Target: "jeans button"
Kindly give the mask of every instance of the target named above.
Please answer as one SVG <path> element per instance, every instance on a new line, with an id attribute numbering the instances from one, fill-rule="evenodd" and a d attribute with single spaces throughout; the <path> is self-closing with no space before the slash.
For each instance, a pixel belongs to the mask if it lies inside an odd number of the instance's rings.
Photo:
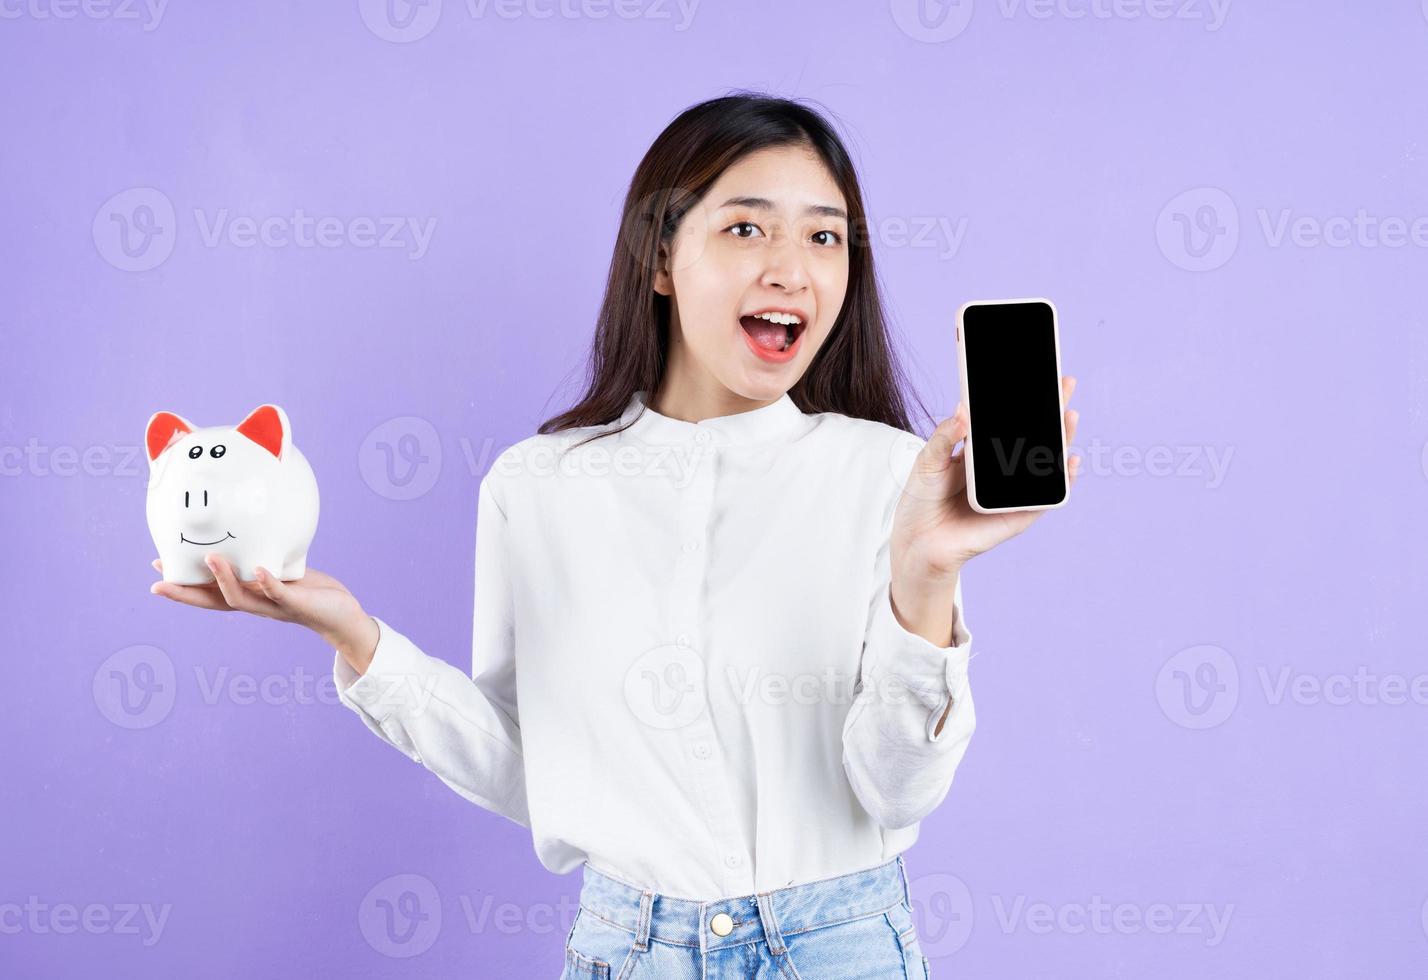
<path id="1" fill-rule="evenodd" d="M 731 917 L 726 913 L 719 913 L 714 916 L 710 923 L 711 930 L 714 934 L 722 937 L 731 934 L 733 927 L 733 922 Z"/>

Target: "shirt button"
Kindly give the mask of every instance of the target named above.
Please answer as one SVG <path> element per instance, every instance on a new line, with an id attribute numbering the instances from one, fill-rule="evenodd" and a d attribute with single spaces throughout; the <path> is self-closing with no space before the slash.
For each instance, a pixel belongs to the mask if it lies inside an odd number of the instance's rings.
<path id="1" fill-rule="evenodd" d="M 691 553 L 698 549 L 699 543 L 696 539 L 692 539 L 684 543 L 683 548 L 684 552 Z"/>
<path id="2" fill-rule="evenodd" d="M 690 646 L 691 639 L 688 634 L 682 633 L 676 637 L 676 642 L 679 647 L 686 648 Z"/>
<path id="3" fill-rule="evenodd" d="M 699 743 L 694 748 L 694 753 L 697 758 L 704 759 L 709 758 L 712 753 L 712 749 L 708 743 Z"/>
<path id="4" fill-rule="evenodd" d="M 738 867 L 740 863 L 740 857 L 736 854 L 730 853 L 725 856 L 725 864 L 730 868 Z"/>
<path id="5" fill-rule="evenodd" d="M 710 434 L 706 431 L 700 431 L 695 434 L 695 439 L 696 443 L 703 444 L 707 443 L 710 438 Z"/>
<path id="6" fill-rule="evenodd" d="M 711 920 L 710 925 L 711 931 L 716 935 L 723 937 L 729 935 L 733 929 L 733 919 L 726 913 L 717 913 Z"/>

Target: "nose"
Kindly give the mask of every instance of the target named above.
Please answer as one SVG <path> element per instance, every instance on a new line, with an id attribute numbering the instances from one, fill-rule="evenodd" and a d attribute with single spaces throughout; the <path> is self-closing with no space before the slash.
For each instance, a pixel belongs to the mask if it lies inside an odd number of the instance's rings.
<path id="1" fill-rule="evenodd" d="M 182 511 L 186 523 L 195 530 L 217 527 L 219 511 L 218 489 L 203 481 L 195 481 L 183 490 Z"/>
<path id="2" fill-rule="evenodd" d="M 801 244 L 788 233 L 776 235 L 765 252 L 768 259 L 760 284 L 771 289 L 781 289 L 791 293 L 796 293 L 809 286 L 810 280 L 805 264 L 805 255 Z"/>

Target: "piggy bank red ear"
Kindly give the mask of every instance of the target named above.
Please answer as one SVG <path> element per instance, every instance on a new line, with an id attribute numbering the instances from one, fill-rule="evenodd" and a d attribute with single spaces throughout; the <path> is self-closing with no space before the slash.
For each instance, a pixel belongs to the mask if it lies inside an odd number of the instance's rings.
<path id="1" fill-rule="evenodd" d="M 153 414 L 147 424 L 145 440 L 148 459 L 151 464 L 177 439 L 193 431 L 194 426 L 184 418 L 174 413 L 161 411 Z"/>
<path id="2" fill-rule="evenodd" d="M 287 416 L 280 407 L 270 404 L 264 404 L 255 409 L 236 427 L 237 431 L 268 451 L 276 458 L 281 459 L 283 447 L 290 430 Z"/>

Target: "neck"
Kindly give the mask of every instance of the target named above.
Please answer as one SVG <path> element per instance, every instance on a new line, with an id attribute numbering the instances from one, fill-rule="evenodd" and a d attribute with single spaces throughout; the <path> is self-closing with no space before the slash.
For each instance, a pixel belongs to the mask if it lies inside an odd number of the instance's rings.
<path id="1" fill-rule="evenodd" d="M 732 391 L 716 380 L 704 384 L 682 383 L 675 377 L 667 376 L 662 381 L 658 390 L 650 395 L 648 401 L 649 408 L 666 417 L 683 421 L 694 422 L 746 412 L 773 404 L 782 394 L 763 400 L 749 398 Z"/>

